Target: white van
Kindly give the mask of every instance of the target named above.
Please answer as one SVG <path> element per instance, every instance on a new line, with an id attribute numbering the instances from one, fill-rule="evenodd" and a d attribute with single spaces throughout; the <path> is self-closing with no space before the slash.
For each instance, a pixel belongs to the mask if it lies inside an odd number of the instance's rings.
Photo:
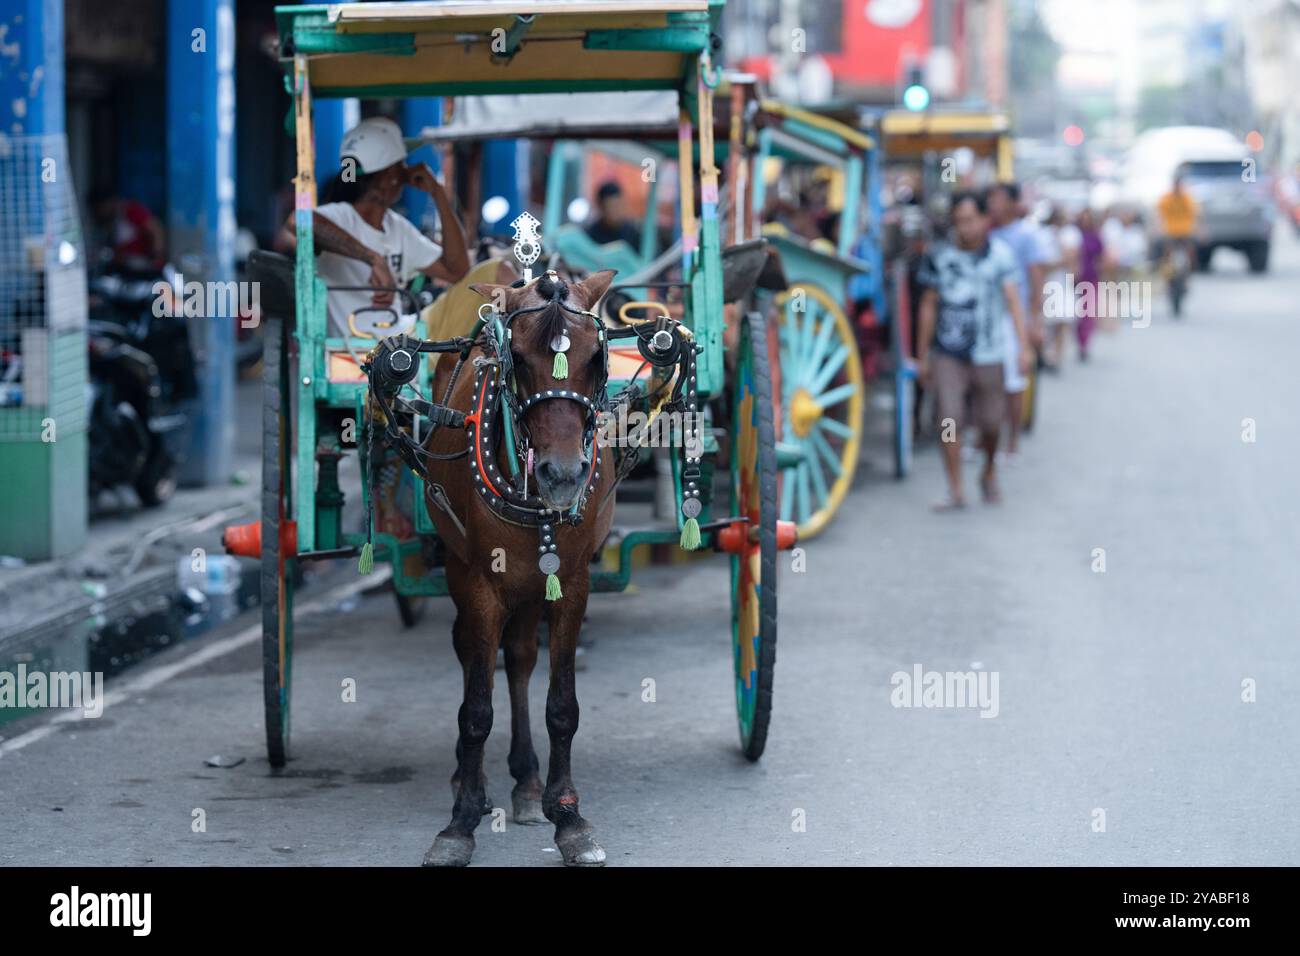
<path id="1" fill-rule="evenodd" d="M 1232 134 L 1218 128 L 1185 126 L 1154 129 L 1140 135 L 1127 155 L 1120 190 L 1122 201 L 1142 211 L 1150 235 L 1154 240 L 1160 237 L 1160 224 L 1155 204 L 1170 189 L 1176 172 L 1183 171 L 1184 185 L 1200 205 L 1200 235 L 1197 240 L 1199 267 L 1207 269 L 1215 249 L 1222 246 L 1245 253 L 1252 272 L 1261 273 L 1267 270 L 1274 210 L 1264 187 L 1258 182 L 1255 161 L 1249 148 Z"/>

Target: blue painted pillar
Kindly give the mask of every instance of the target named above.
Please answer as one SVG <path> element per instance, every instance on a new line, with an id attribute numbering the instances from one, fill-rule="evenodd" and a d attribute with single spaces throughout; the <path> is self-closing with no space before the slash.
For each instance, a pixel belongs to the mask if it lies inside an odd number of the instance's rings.
<path id="1" fill-rule="evenodd" d="M 424 128 L 442 125 L 443 101 L 441 97 L 402 100 L 397 120 L 407 138 L 416 138 Z M 406 215 L 419 227 L 431 232 L 437 225 L 436 209 L 425 193 L 407 187 L 403 193 L 401 204 Z M 439 152 L 430 146 L 422 146 L 410 155 L 408 162 L 425 162 L 437 173 L 441 173 L 441 158 Z"/>
<path id="2" fill-rule="evenodd" d="M 0 133 L 19 135 L 65 135 L 64 58 L 64 21 L 62 0 L 0 0 L 0 27 L 5 28 L 0 56 Z"/>
<path id="3" fill-rule="evenodd" d="M 84 391 L 87 373 L 84 290 L 84 252 L 66 146 L 64 95 L 64 21 L 62 0 L 0 0 L 0 200 L 0 249 L 6 252 L 0 267 L 0 338 L 17 343 L 25 361 L 20 379 L 7 385 L 0 407 L 0 552 L 34 562 L 74 553 L 84 547 L 87 528 L 87 445 Z"/>
<path id="4" fill-rule="evenodd" d="M 360 122 L 360 107 L 357 98 L 343 99 L 313 99 L 313 125 L 316 162 L 315 169 L 318 187 L 318 202 L 320 193 L 340 170 L 339 151 L 344 135 Z"/>
<path id="5" fill-rule="evenodd" d="M 234 166 L 235 95 L 234 79 L 235 35 L 233 0 L 167 0 L 167 222 L 170 257 L 187 282 L 229 282 L 234 280 L 235 195 Z M 230 477 L 234 432 L 234 336 L 238 315 L 204 315 L 198 337 L 200 398 L 192 407 L 190 445 L 181 478 L 186 484 L 221 483 Z"/>
<path id="6" fill-rule="evenodd" d="M 521 140 L 494 140 L 486 143 L 483 153 L 482 201 L 486 202 L 495 197 L 503 197 L 509 205 L 508 212 L 493 224 L 482 222 L 481 231 L 510 236 L 511 232 L 509 225 L 527 207 L 522 197 L 527 185 L 528 172 L 527 157 L 527 143 Z"/>

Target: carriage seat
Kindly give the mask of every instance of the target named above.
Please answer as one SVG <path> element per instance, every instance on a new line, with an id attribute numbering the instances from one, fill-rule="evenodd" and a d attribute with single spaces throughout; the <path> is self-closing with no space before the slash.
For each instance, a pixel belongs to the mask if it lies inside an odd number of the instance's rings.
<path id="1" fill-rule="evenodd" d="M 448 288 L 431 304 L 425 308 L 421 315 L 425 331 L 425 337 L 431 340 L 444 340 L 470 335 L 477 320 L 479 307 L 486 301 L 470 286 L 482 283 L 508 285 L 520 277 L 506 259 L 490 259 L 474 265 L 466 276 Z"/>

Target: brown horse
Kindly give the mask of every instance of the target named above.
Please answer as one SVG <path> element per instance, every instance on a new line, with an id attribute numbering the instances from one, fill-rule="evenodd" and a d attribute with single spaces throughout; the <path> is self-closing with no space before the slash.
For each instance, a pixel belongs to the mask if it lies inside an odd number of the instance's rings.
<path id="1" fill-rule="evenodd" d="M 606 357 L 603 331 L 591 312 L 614 278 L 610 270 L 569 285 L 550 273 L 522 287 L 475 285 L 473 289 L 494 305 L 510 332 L 505 341 L 513 367 L 513 383 L 498 380 L 506 357 L 481 336 L 466 359 L 444 354 L 436 369 L 431 398 L 469 415 L 465 431 L 442 427 L 433 431 L 423 444 L 427 452 L 445 457 L 428 461 L 427 506 L 448 551 L 446 577 L 457 610 L 452 637 L 464 676 L 451 823 L 437 835 L 424 860 L 425 865 L 466 865 L 472 857 L 475 827 L 487 811 L 484 746 L 493 724 L 492 693 L 498 646 L 503 646 L 513 722 L 508 767 L 516 782 L 512 794 L 515 823 L 555 825 L 555 841 L 567 865 L 603 865 L 606 855 L 579 810 L 579 798 L 570 774 L 570 750 L 580 717 L 575 687 L 575 651 L 588 597 L 590 562 L 612 524 L 615 470 L 611 451 L 590 440 L 591 404 L 603 388 Z M 520 429 L 533 451 L 529 493 L 552 516 L 564 516 L 585 499 L 579 524 L 544 517 L 533 523 L 507 521 L 512 511 L 490 492 L 507 484 L 507 456 L 516 455 L 491 423 L 502 415 L 500 403 L 489 400 L 494 387 L 515 389 Z M 528 685 L 538 654 L 537 628 L 544 614 L 549 622 L 550 681 L 545 720 L 551 744 L 547 781 L 543 789 L 529 723 Z M 559 597 L 545 570 L 553 567 L 557 556 Z M 564 375 L 554 352 L 564 351 L 569 371 Z M 478 448 L 476 429 L 488 436 Z M 465 449 L 469 432 L 469 456 L 454 457 Z"/>

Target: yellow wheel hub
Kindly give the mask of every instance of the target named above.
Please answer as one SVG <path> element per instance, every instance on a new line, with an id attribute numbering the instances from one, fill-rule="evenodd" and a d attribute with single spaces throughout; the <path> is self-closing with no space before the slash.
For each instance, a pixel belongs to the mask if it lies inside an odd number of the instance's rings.
<path id="1" fill-rule="evenodd" d="M 801 438 L 806 437 L 812 430 L 823 413 L 823 409 L 806 389 L 800 387 L 791 398 L 791 426 L 797 436 Z"/>

